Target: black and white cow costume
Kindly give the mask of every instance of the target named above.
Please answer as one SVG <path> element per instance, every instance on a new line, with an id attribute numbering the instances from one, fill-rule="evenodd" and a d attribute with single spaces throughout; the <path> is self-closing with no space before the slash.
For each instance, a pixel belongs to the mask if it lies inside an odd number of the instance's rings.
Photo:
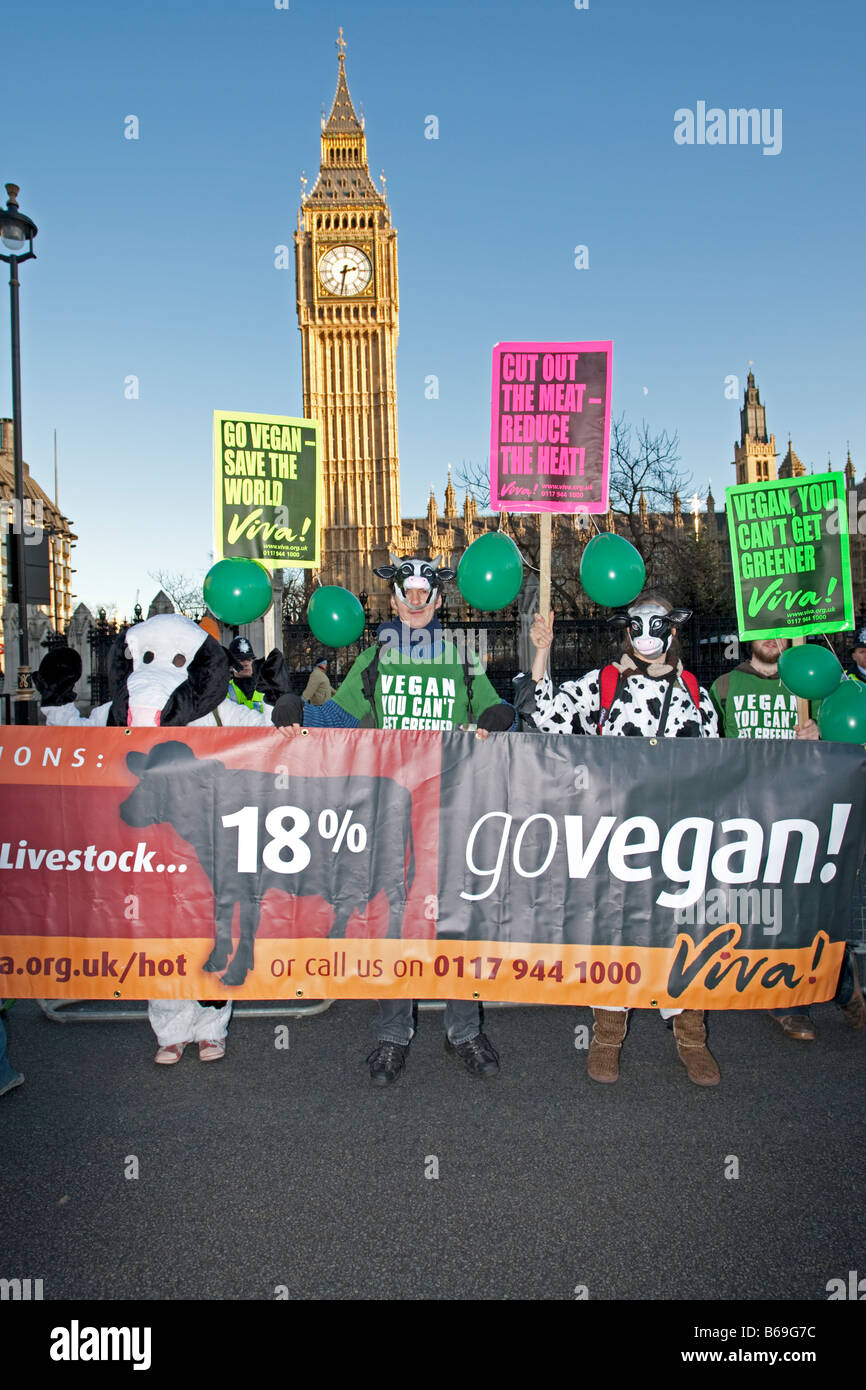
<path id="1" fill-rule="evenodd" d="M 675 630 L 691 616 L 689 610 L 673 608 L 663 600 L 648 596 L 613 614 L 610 625 L 626 630 L 629 647 L 613 665 L 616 673 L 602 702 L 602 668 L 593 670 L 579 679 L 555 687 L 547 671 L 534 687 L 534 707 L 525 680 L 521 685 L 520 713 L 545 732 L 571 732 L 588 735 L 654 737 L 718 737 L 717 716 L 708 693 L 683 668 L 681 660 L 669 665 L 666 659 Z"/>
<path id="2" fill-rule="evenodd" d="M 111 699 L 83 718 L 74 704 L 74 687 L 81 674 L 80 656 L 68 649 L 57 649 L 46 655 L 34 680 L 41 695 L 41 706 L 47 725 L 214 727 L 269 727 L 281 722 L 277 713 L 260 712 L 228 699 L 229 657 L 225 649 L 198 624 L 177 614 L 157 615 L 120 634 L 109 655 L 109 687 Z M 150 1000 L 147 1012 L 159 1044 L 157 1062 L 177 1062 L 186 1043 L 198 1042 L 202 1060 L 215 1060 L 223 1055 L 232 1004 L 216 1005 L 207 1002 Z M 275 650 L 265 661 L 259 681 L 271 703 L 276 704 L 288 685 L 283 655 Z"/>
<path id="3" fill-rule="evenodd" d="M 691 615 L 690 610 L 675 607 L 654 595 L 646 594 L 612 615 L 611 624 L 627 634 L 620 660 L 555 688 L 545 666 L 553 635 L 553 626 L 537 614 L 529 636 L 536 650 L 531 675 L 519 678 L 515 703 L 522 717 L 544 732 L 627 737 L 719 737 L 717 715 L 708 693 L 682 665 L 671 646 L 677 630 Z M 702 1010 L 660 1009 L 663 1018 L 672 1018 L 678 1052 L 693 1082 L 703 1085 L 716 1084 L 720 1078 L 717 1065 L 706 1047 L 706 1032 Z M 627 1029 L 628 1008 L 594 1009 L 594 1036 L 589 1050 L 588 1073 L 596 1081 L 612 1082 L 618 1079 L 620 1049 Z"/>

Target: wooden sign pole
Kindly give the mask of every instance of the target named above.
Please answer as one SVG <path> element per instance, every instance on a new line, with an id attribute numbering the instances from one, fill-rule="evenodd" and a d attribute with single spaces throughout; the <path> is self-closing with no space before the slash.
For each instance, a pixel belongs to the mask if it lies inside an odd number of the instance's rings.
<path id="1" fill-rule="evenodd" d="M 548 622 L 550 614 L 551 568 L 551 539 L 552 525 L 550 512 L 544 512 L 539 515 L 540 554 L 539 565 L 539 611 L 544 619 Z"/>
<path id="2" fill-rule="evenodd" d="M 538 513 L 540 546 L 539 553 L 539 588 L 538 611 L 547 623 L 550 619 L 551 565 L 551 541 L 552 525 L 550 512 Z M 550 660 L 550 649 L 547 655 L 548 668 Z"/>
<path id="3" fill-rule="evenodd" d="M 801 697 L 797 697 L 798 723 L 801 726 L 810 720 L 810 708 L 808 699 Z M 795 636 L 792 640 L 792 646 L 800 646 L 804 645 L 805 640 L 803 636 Z"/>

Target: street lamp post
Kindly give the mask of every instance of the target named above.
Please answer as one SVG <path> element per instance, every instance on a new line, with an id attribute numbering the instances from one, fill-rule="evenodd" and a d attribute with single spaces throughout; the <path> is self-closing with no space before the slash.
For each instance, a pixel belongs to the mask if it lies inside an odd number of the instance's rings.
<path id="1" fill-rule="evenodd" d="M 38 229 L 33 221 L 19 211 L 17 200 L 19 189 L 15 184 L 5 184 L 8 200 L 6 210 L 0 210 L 0 241 L 8 254 L 0 253 L 0 259 L 10 264 L 13 441 L 14 459 L 14 485 L 18 510 L 17 524 L 13 525 L 11 533 L 16 581 L 19 641 L 18 691 L 15 703 L 15 722 L 22 725 L 36 721 L 36 712 L 30 663 L 23 528 L 25 508 L 21 419 L 19 288 L 18 267 L 21 262 L 36 258 L 31 245 Z"/>

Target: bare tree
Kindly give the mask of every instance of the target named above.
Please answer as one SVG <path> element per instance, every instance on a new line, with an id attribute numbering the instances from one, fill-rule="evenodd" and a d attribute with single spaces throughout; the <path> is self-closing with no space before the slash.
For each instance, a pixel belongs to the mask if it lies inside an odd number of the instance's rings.
<path id="1" fill-rule="evenodd" d="M 300 569 L 284 569 L 283 574 L 283 592 L 282 611 L 284 621 L 293 622 L 300 622 L 304 616 L 306 603 L 305 580 L 307 571 Z"/>
<path id="2" fill-rule="evenodd" d="M 149 572 L 149 576 L 163 591 L 174 604 L 177 611 L 184 616 L 198 618 L 205 609 L 202 587 L 202 580 L 181 572 L 161 571 Z"/>
<path id="3" fill-rule="evenodd" d="M 708 526 L 702 525 L 696 533 L 692 526 L 685 526 L 672 547 L 669 574 L 669 580 L 672 596 L 677 603 L 703 615 L 721 614 L 730 615 L 735 612 L 735 602 L 731 578 L 723 567 L 720 540 Z"/>
<path id="4" fill-rule="evenodd" d="M 490 480 L 489 463 L 479 464 L 469 460 L 463 460 L 455 472 L 455 479 L 458 485 L 471 492 L 481 513 L 490 506 Z"/>
<path id="5" fill-rule="evenodd" d="M 653 436 L 645 420 L 638 429 L 626 423 L 624 415 L 613 422 L 610 455 L 609 493 L 618 531 L 626 536 L 641 554 L 650 578 L 658 578 L 657 570 L 668 568 L 669 557 L 659 553 L 670 549 L 674 539 L 673 527 L 665 524 L 665 517 L 672 517 L 677 495 L 681 500 L 692 484 L 692 477 L 679 468 L 679 441 L 676 431 L 670 436 L 666 430 Z"/>

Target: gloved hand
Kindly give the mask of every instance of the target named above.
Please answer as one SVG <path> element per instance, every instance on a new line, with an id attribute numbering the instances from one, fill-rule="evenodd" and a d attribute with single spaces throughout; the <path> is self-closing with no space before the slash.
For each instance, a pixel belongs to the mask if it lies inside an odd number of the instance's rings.
<path id="1" fill-rule="evenodd" d="M 272 723 L 277 727 L 303 724 L 303 701 L 300 696 L 293 694 L 282 694 L 275 702 L 272 713 Z"/>
<path id="2" fill-rule="evenodd" d="M 42 707 L 55 707 L 73 703 L 74 699 L 74 689 L 82 673 L 82 663 L 80 655 L 72 648 L 60 647 L 49 651 L 43 659 L 38 670 L 33 676 L 33 683 L 40 695 Z"/>
<path id="3" fill-rule="evenodd" d="M 262 692 L 266 705 L 276 705 L 280 697 L 290 692 L 289 672 L 284 657 L 278 649 L 273 649 L 265 659 L 254 663 L 254 687 Z"/>
<path id="4" fill-rule="evenodd" d="M 477 720 L 478 728 L 490 731 L 507 731 L 511 729 L 515 719 L 515 710 L 512 705 L 505 703 L 500 703 L 489 707 L 480 714 Z"/>

